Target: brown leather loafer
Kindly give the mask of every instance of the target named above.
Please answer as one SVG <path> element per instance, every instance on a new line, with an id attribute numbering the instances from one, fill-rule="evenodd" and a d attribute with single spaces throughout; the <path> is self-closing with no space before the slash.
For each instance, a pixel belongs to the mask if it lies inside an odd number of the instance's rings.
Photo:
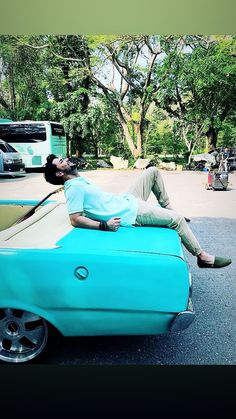
<path id="1" fill-rule="evenodd" d="M 231 265 L 232 260 L 228 258 L 218 257 L 216 256 L 213 264 L 209 264 L 203 261 L 199 258 L 197 258 L 197 261 L 198 267 L 203 268 L 222 268 L 228 266 L 230 263 Z"/>

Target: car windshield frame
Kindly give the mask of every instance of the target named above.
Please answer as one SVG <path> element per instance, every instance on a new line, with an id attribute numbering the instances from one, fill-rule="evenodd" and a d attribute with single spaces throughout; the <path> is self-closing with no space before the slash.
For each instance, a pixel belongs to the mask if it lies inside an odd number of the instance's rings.
<path id="1" fill-rule="evenodd" d="M 3 141 L 0 141 L 0 150 L 5 153 L 17 153 L 17 150 L 16 150 L 9 144 Z"/>

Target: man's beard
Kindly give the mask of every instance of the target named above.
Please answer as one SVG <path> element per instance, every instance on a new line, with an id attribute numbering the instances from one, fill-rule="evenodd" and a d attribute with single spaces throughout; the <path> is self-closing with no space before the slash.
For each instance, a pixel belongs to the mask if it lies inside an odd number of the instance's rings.
<path id="1" fill-rule="evenodd" d="M 64 173 L 68 175 L 72 174 L 76 174 L 77 172 L 77 164 L 73 163 L 71 166 L 66 169 L 64 169 Z"/>

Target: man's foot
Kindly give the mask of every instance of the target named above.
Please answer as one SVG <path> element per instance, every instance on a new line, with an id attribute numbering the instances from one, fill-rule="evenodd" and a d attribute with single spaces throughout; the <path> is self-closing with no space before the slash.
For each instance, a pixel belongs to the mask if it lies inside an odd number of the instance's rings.
<path id="1" fill-rule="evenodd" d="M 213 261 L 207 260 L 205 260 L 205 261 L 198 256 L 197 259 L 197 264 L 199 268 L 220 268 L 228 266 L 230 263 L 231 265 L 232 260 L 228 258 L 219 257 L 215 256 Z"/>

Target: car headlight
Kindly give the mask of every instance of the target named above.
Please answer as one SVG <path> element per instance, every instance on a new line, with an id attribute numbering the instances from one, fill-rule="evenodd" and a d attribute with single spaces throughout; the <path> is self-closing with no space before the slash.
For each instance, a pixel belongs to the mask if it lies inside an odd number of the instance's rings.
<path id="1" fill-rule="evenodd" d="M 11 159 L 7 159 L 3 161 L 7 164 L 13 164 L 14 161 Z"/>

